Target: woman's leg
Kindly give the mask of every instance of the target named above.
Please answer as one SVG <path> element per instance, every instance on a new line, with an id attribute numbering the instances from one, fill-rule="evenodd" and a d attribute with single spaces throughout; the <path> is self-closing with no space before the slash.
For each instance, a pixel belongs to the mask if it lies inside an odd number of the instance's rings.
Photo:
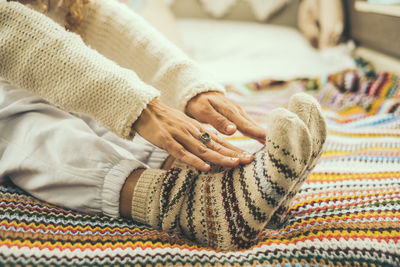
<path id="1" fill-rule="evenodd" d="M 128 218 L 132 218 L 131 209 L 132 211 L 132 200 L 134 188 L 135 188 L 138 181 L 141 175 L 145 170 L 146 169 L 135 169 L 127 179 L 121 191 L 120 204 L 120 212 L 121 216 Z M 162 162 L 161 167 L 164 170 L 169 170 L 174 162 L 174 158 L 171 156 L 169 156 Z M 156 162 L 158 162 L 161 157 L 156 157 Z"/>
<path id="2" fill-rule="evenodd" d="M 119 216 L 120 194 L 123 185 L 126 179 L 135 169 L 148 167 L 136 159 L 131 153 L 120 146 L 96 135 L 92 129 L 82 120 L 47 103 L 42 99 L 27 91 L 11 85 L 4 81 L 0 81 L 0 177 L 8 176 L 18 186 L 38 198 L 60 206 L 92 214 L 105 214 L 111 216 Z"/>
<path id="3" fill-rule="evenodd" d="M 144 170 L 145 169 L 135 169 L 126 180 L 123 186 L 121 191 L 120 202 L 120 208 L 119 206 L 121 216 L 128 218 L 132 218 L 131 210 L 133 193 L 137 183 L 140 177 Z"/>

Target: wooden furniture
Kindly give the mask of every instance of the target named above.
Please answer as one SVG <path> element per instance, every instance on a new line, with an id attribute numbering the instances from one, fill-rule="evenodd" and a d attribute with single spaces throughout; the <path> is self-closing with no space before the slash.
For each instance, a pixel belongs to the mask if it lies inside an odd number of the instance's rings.
<path id="1" fill-rule="evenodd" d="M 347 16 L 347 24 L 346 26 L 348 39 L 349 38 L 355 41 L 357 45 L 369 48 L 388 55 L 398 59 L 400 59 L 400 5 L 381 5 L 371 4 L 365 1 L 355 0 L 345 1 Z"/>

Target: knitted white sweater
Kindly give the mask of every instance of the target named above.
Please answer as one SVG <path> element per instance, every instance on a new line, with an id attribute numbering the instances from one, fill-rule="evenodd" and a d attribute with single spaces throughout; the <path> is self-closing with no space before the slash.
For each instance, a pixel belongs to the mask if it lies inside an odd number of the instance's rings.
<path id="1" fill-rule="evenodd" d="M 67 31 L 56 22 L 63 22 L 65 10 L 60 9 L 48 12 L 48 17 L 19 3 L 0 0 L 0 76 L 17 85 L 32 91 L 52 103 L 68 111 L 89 114 L 109 129 L 124 138 L 130 138 L 131 127 L 148 103 L 154 98 L 160 96 L 162 101 L 171 106 L 183 110 L 188 100 L 201 92 L 210 91 L 225 91 L 220 84 L 212 81 L 198 69 L 197 65 L 182 52 L 148 24 L 139 16 L 123 5 L 113 0 L 91 0 L 87 8 L 87 14 L 81 26 L 83 41 L 79 35 Z"/>

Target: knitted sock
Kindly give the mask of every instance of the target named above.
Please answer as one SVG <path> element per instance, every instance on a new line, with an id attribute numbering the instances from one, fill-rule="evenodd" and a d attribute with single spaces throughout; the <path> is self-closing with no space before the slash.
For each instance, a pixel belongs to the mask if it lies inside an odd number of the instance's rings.
<path id="1" fill-rule="evenodd" d="M 298 192 L 310 173 L 316 165 L 322 154 L 327 132 L 326 127 L 326 123 L 323 117 L 320 105 L 315 98 L 305 93 L 299 93 L 292 96 L 289 101 L 288 109 L 297 115 L 306 125 L 310 133 L 312 141 L 312 154 L 310 163 L 307 167 L 301 179 L 299 179 L 287 198 L 280 206 L 274 214 L 268 224 L 267 228 L 278 228 L 283 222 L 287 221 L 287 211 L 293 198 Z"/>
<path id="2" fill-rule="evenodd" d="M 265 147 L 256 153 L 254 161 L 246 165 L 241 165 L 235 168 L 225 169 L 221 172 L 210 172 L 204 173 L 197 171 L 182 164 L 177 164 L 182 168 L 172 168 L 168 171 L 147 169 L 143 172 L 135 188 L 132 203 L 132 215 L 134 219 L 169 232 L 179 232 L 199 244 L 222 250 L 228 250 L 248 247 L 255 241 L 274 212 L 287 197 L 305 170 L 311 158 L 311 139 L 309 131 L 304 123 L 297 115 L 283 108 L 279 108 L 269 113 L 268 134 Z"/>

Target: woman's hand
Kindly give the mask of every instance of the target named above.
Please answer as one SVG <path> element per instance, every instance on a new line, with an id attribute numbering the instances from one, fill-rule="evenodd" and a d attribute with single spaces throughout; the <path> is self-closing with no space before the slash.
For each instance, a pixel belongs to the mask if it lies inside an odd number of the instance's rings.
<path id="1" fill-rule="evenodd" d="M 210 133 L 211 141 L 207 144 L 203 144 L 198 138 L 201 133 L 206 131 L 199 122 L 187 116 L 183 113 L 177 110 L 171 108 L 161 103 L 157 98 L 149 103 L 133 126 L 134 130 L 151 143 L 169 152 L 173 157 L 202 171 L 207 171 L 211 168 L 206 162 L 210 162 L 221 166 L 232 167 L 236 166 L 240 163 L 248 163 L 252 161 L 252 156 L 237 148 L 225 141 L 216 134 Z"/>
<path id="2" fill-rule="evenodd" d="M 223 93 L 217 92 L 205 92 L 196 96 L 189 101 L 186 107 L 186 114 L 201 122 L 210 124 L 220 132 L 227 135 L 230 135 L 234 133 L 238 130 L 245 135 L 255 139 L 264 144 L 265 143 L 266 133 L 264 129 L 257 125 L 257 123 L 246 114 L 240 106 L 226 97 Z"/>

